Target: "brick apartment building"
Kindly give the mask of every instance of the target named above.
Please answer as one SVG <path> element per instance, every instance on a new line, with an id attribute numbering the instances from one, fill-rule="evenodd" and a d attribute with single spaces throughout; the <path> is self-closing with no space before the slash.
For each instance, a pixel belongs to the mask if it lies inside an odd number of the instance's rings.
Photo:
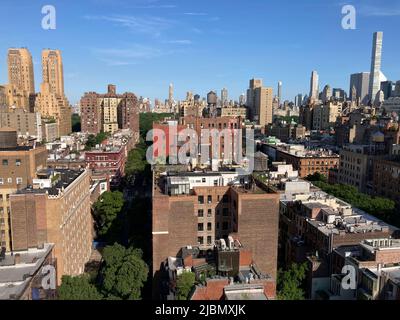
<path id="1" fill-rule="evenodd" d="M 121 146 L 119 147 L 113 147 L 107 148 L 100 150 L 95 150 L 85 153 L 85 161 L 88 168 L 96 175 L 101 174 L 110 178 L 112 184 L 118 184 L 121 179 L 125 174 L 125 167 L 127 156 L 127 146 Z"/>
<path id="2" fill-rule="evenodd" d="M 217 240 L 231 236 L 240 241 L 246 248 L 252 252 L 254 259 L 261 272 L 267 274 L 276 280 L 276 273 L 279 200 L 278 194 L 268 192 L 254 184 L 252 188 L 243 188 L 244 183 L 240 186 L 229 186 L 223 174 L 215 173 L 206 174 L 202 173 L 184 173 L 174 177 L 177 181 L 173 184 L 160 184 L 161 188 L 155 185 L 153 197 L 153 272 L 156 285 L 159 276 L 158 272 L 162 263 L 170 256 L 176 256 L 180 249 L 187 246 L 198 246 L 204 250 L 212 249 Z M 195 182 L 191 183 L 186 177 L 194 174 Z"/>
<path id="3" fill-rule="evenodd" d="M 322 174 L 328 177 L 330 170 L 338 168 L 340 156 L 327 150 L 308 150 L 302 145 L 293 145 L 283 144 L 275 145 L 263 144 L 261 147 L 262 152 L 266 153 L 272 161 L 285 162 L 292 165 L 294 169 L 299 171 L 299 177 L 302 178 L 318 173 Z"/>
<path id="4" fill-rule="evenodd" d="M 90 204 L 90 176 L 88 171 L 79 171 L 59 170 L 52 175 L 42 179 L 35 180 L 33 187 L 21 190 L 10 197 L 10 202 L 12 215 L 11 219 L 12 233 L 12 249 L 14 253 L 42 246 L 45 243 L 53 243 L 58 272 L 57 279 L 59 285 L 63 275 L 75 276 L 84 273 L 85 263 L 90 259 L 93 239 L 92 229 L 93 225 Z"/>
<path id="5" fill-rule="evenodd" d="M 399 159 L 387 160 L 381 159 L 374 162 L 373 179 L 373 194 L 379 196 L 385 197 L 391 199 L 396 202 L 398 208 L 400 209 L 400 163 Z"/>
<path id="6" fill-rule="evenodd" d="M 93 134 L 97 134 L 101 132 L 106 132 L 113 133 L 119 129 L 131 129 L 134 133 L 139 132 L 139 109 L 138 100 L 135 94 L 131 93 L 117 94 L 115 85 L 108 85 L 108 92 L 105 94 L 99 94 L 95 92 L 91 92 L 85 93 L 80 102 L 82 122 L 82 132 Z"/>
<path id="7" fill-rule="evenodd" d="M 161 155 L 170 156 L 170 148 L 176 148 L 177 152 L 179 152 L 180 147 L 187 141 L 183 142 L 176 141 L 176 146 L 174 141 L 170 141 L 170 131 L 176 130 L 176 134 L 183 133 L 183 130 L 188 129 L 196 130 L 198 140 L 196 142 L 198 146 L 203 145 L 209 145 L 209 156 L 213 154 L 214 150 L 212 146 L 212 138 L 203 141 L 203 134 L 202 130 L 210 130 L 210 135 L 212 130 L 216 130 L 221 133 L 223 130 L 238 130 L 242 129 L 242 118 L 238 117 L 222 117 L 208 118 L 192 116 L 188 116 L 186 117 L 182 117 L 178 120 L 165 120 L 165 121 L 153 124 L 153 129 L 161 130 L 164 134 L 165 143 L 160 150 L 156 150 L 154 154 L 155 157 L 160 157 Z M 219 150 L 216 150 L 221 158 L 223 157 L 224 153 L 226 137 L 221 137 L 219 140 Z M 232 152 L 232 158 L 234 158 L 235 147 L 234 146 L 235 142 L 233 136 L 233 131 L 232 131 L 231 140 L 232 138 L 230 151 Z M 154 138 L 154 143 L 159 140 Z"/>
<path id="8" fill-rule="evenodd" d="M 365 240 L 379 238 L 398 237 L 398 230 L 358 209 L 354 208 L 342 201 L 319 191 L 305 195 L 296 195 L 290 200 L 282 200 L 280 209 L 279 242 L 279 261 L 281 266 L 289 266 L 293 263 L 300 263 L 307 262 L 309 267 L 307 294 L 309 298 L 315 299 L 318 291 L 328 289 L 332 272 L 332 255 L 334 250 L 341 247 L 356 245 Z"/>
<path id="9" fill-rule="evenodd" d="M 46 168 L 47 152 L 45 146 L 17 146 L 17 132 L 13 129 L 2 128 L 0 131 L 0 248 L 5 247 L 6 251 L 10 251 L 12 246 L 11 239 L 11 218 L 10 195 L 32 184 L 37 172 L 42 169 Z"/>

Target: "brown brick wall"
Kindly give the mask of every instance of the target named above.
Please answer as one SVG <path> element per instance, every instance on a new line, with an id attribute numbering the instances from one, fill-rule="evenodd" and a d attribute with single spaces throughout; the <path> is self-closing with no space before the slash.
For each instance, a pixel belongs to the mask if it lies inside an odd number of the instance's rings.
<path id="1" fill-rule="evenodd" d="M 255 262 L 262 272 L 271 275 L 275 280 L 277 273 L 277 256 L 278 238 L 279 216 L 279 194 L 264 194 L 260 195 L 246 194 L 239 194 L 238 213 L 238 235 L 239 239 L 246 249 L 251 251 Z"/>

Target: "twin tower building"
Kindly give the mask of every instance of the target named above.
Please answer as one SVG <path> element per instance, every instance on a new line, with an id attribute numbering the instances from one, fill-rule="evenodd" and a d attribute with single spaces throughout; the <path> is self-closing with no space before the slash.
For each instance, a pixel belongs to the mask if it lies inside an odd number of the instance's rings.
<path id="1" fill-rule="evenodd" d="M 60 50 L 54 50 L 46 49 L 42 51 L 42 82 L 39 93 L 35 93 L 34 76 L 34 68 L 31 54 L 27 48 L 10 48 L 8 51 L 8 84 L 3 87 L 5 98 L 5 108 L 13 109 L 18 108 L 22 108 L 28 112 L 39 112 L 43 121 L 55 121 L 58 125 L 58 136 L 71 134 L 71 108 L 69 102 L 64 93 L 64 87 L 63 64 Z"/>

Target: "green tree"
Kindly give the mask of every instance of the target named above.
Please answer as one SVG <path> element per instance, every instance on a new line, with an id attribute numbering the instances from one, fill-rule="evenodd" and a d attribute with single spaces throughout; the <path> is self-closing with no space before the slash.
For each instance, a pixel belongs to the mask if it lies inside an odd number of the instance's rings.
<path id="1" fill-rule="evenodd" d="M 137 300 L 141 300 L 141 291 L 148 277 L 149 269 L 145 262 L 142 259 L 142 252 L 140 249 L 128 248 L 128 249 L 118 244 L 114 244 L 113 246 L 109 246 L 104 249 L 103 256 L 104 263 L 100 273 L 102 278 L 101 289 L 107 299 Z"/>
<path id="2" fill-rule="evenodd" d="M 195 284 L 195 274 L 191 272 L 184 272 L 179 276 L 177 278 L 176 288 L 177 290 L 177 299 L 180 300 L 188 300 L 190 292 Z"/>
<path id="3" fill-rule="evenodd" d="M 118 216 L 122 211 L 124 205 L 124 201 L 123 194 L 118 191 L 113 192 L 106 192 L 102 194 L 98 200 L 93 206 L 93 212 L 96 224 L 96 228 L 99 236 L 102 237 L 106 236 L 109 232 L 114 222 L 115 223 Z"/>
<path id="4" fill-rule="evenodd" d="M 64 276 L 62 278 L 62 283 L 58 290 L 58 296 L 60 300 L 102 300 L 102 295 L 98 291 L 96 287 L 91 283 L 88 275 L 83 275 L 78 277 Z"/>
<path id="5" fill-rule="evenodd" d="M 317 172 L 312 175 L 307 176 L 306 179 L 307 180 L 311 182 L 322 182 L 326 183 L 328 182 L 326 176 L 318 172 Z"/>
<path id="6" fill-rule="evenodd" d="M 305 293 L 302 287 L 304 281 L 306 277 L 307 266 L 305 262 L 304 264 L 298 265 L 300 264 L 292 264 L 290 268 L 287 271 L 279 270 L 278 277 L 278 284 L 277 282 L 278 290 L 278 300 L 305 300 Z"/>
<path id="7" fill-rule="evenodd" d="M 81 119 L 79 115 L 77 114 L 72 114 L 71 122 L 72 124 L 72 131 L 75 132 L 80 132 L 81 130 Z"/>

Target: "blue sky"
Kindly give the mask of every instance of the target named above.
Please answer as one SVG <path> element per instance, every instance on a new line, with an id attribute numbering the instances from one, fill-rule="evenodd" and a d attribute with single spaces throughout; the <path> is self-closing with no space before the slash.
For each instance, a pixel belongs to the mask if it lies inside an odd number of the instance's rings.
<path id="1" fill-rule="evenodd" d="M 230 98 L 235 99 L 246 90 L 250 78 L 257 77 L 263 78 L 265 85 L 276 87 L 279 80 L 283 81 L 283 97 L 292 100 L 297 93 L 308 93 L 310 73 L 314 69 L 319 72 L 321 88 L 326 84 L 348 90 L 350 73 L 369 71 L 373 31 L 384 31 L 383 71 L 390 80 L 400 80 L 400 65 L 399 60 L 400 0 L 364 0 L 352 1 L 318 0 L 91 0 L 2 0 L 0 15 L 0 83 L 7 83 L 6 53 L 9 47 L 29 47 L 34 59 L 36 87 L 39 91 L 41 79 L 40 53 L 43 48 L 61 49 L 63 56 L 66 94 L 72 102 L 77 102 L 85 91 L 105 92 L 107 83 L 116 84 L 119 92 L 132 91 L 141 96 L 165 99 L 168 94 L 168 84 L 174 82 L 176 98 L 183 98 L 188 90 L 204 95 L 211 89 L 220 91 L 224 87 L 228 88 Z M 57 30 L 45 30 L 41 29 L 42 5 L 54 4 L 57 14 Z M 342 15 L 341 10 L 344 4 L 353 4 L 357 11 L 357 30 L 345 30 L 341 28 Z"/>

